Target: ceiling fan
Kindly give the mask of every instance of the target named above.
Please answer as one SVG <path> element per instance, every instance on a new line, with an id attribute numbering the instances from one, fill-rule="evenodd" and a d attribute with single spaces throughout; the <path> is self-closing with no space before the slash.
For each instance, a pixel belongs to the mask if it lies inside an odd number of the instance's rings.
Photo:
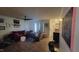
<path id="1" fill-rule="evenodd" d="M 29 18 L 28 18 L 25 16 L 24 15 L 24 20 L 33 20 Z"/>

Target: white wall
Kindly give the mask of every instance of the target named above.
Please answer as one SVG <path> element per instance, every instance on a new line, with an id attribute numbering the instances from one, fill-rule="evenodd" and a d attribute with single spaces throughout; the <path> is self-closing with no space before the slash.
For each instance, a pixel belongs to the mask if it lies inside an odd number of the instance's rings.
<path id="1" fill-rule="evenodd" d="M 31 20 L 25 20 L 24 23 L 25 29 L 26 31 L 33 30 L 34 32 L 34 23 L 37 21 Z"/>
<path id="2" fill-rule="evenodd" d="M 35 26 L 34 26 L 36 22 L 37 26 L 37 32 L 41 29 L 39 28 L 40 26 L 39 27 L 40 21 L 38 20 L 27 20 L 25 21 L 24 22 L 24 26 L 26 31 L 32 30 L 35 31 Z"/>
<path id="3" fill-rule="evenodd" d="M 49 20 L 42 20 L 41 23 L 43 25 L 40 25 L 44 27 L 40 29 L 44 30 L 42 31 L 45 32 L 47 34 L 49 34 Z M 48 26 L 46 27 L 45 25 L 47 22 Z"/>
<path id="4" fill-rule="evenodd" d="M 49 36 L 51 42 L 53 40 L 53 36 L 54 28 L 54 24 L 53 20 L 55 19 L 50 19 L 49 24 L 50 29 Z"/>
<path id="5" fill-rule="evenodd" d="M 13 24 L 13 20 L 17 18 L 15 18 L 4 16 L 0 16 L 0 18 L 3 18 L 4 19 L 4 23 L 0 23 L 0 26 L 4 25 L 5 26 L 5 30 L 0 30 L 0 38 L 4 37 L 2 36 L 9 33 L 12 31 L 15 31 L 24 30 L 24 25 L 23 24 L 24 20 L 18 19 L 16 20 L 20 20 L 20 27 L 16 28 L 14 28 Z"/>

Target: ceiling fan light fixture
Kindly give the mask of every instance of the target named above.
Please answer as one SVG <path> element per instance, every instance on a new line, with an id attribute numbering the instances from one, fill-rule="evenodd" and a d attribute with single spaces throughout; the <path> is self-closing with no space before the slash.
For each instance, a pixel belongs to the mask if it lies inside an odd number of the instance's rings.
<path id="1" fill-rule="evenodd" d="M 25 15 L 24 18 L 24 20 L 33 20 L 29 18 L 28 17 L 27 19 Z"/>

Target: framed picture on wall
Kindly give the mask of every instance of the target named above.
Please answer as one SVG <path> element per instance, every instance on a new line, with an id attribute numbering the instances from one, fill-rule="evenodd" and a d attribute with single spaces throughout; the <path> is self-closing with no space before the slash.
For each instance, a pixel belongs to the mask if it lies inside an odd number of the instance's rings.
<path id="1" fill-rule="evenodd" d="M 5 30 L 5 26 L 0 26 L 0 30 Z"/>
<path id="2" fill-rule="evenodd" d="M 16 26 L 16 28 L 20 26 L 20 20 L 13 19 L 15 20 L 13 20 L 14 26 L 15 28 Z"/>
<path id="3" fill-rule="evenodd" d="M 73 9 L 72 7 L 63 19 L 62 26 L 62 35 L 65 41 L 70 48 L 71 40 L 71 32 L 72 28 L 71 30 L 72 26 L 72 19 Z"/>
<path id="4" fill-rule="evenodd" d="M 4 19 L 2 18 L 0 18 L 0 23 L 4 23 Z"/>
<path id="5" fill-rule="evenodd" d="M 14 24 L 20 24 L 20 21 L 15 19 L 14 20 Z"/>

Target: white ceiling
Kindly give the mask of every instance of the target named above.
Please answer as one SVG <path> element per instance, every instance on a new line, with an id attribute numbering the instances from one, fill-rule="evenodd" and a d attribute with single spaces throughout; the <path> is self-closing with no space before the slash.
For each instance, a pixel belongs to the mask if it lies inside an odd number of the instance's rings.
<path id="1" fill-rule="evenodd" d="M 22 17 L 27 16 L 27 18 L 38 19 L 49 19 L 54 18 L 52 19 L 57 18 L 55 19 L 60 18 L 62 17 L 62 13 L 60 12 L 62 12 L 62 8 L 60 7 L 0 7 L 0 15 L 11 16 L 11 17 L 24 18 Z"/>

